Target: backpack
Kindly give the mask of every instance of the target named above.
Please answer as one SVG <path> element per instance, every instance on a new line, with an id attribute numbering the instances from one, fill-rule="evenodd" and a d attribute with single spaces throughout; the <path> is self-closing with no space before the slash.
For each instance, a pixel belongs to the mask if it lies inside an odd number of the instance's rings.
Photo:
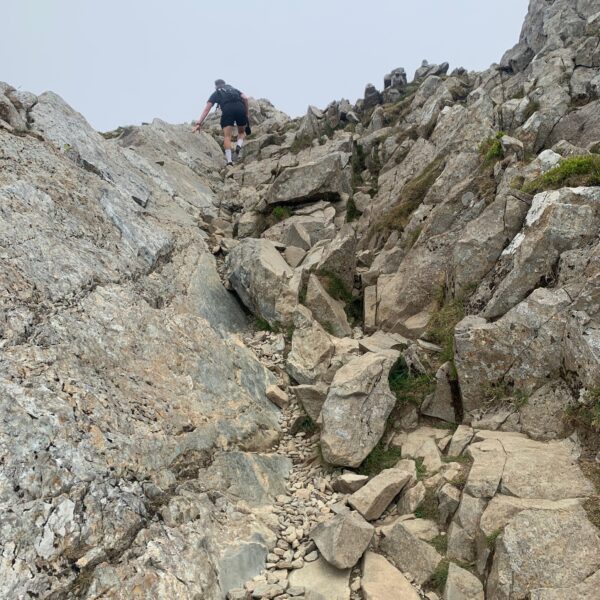
<path id="1" fill-rule="evenodd" d="M 242 95 L 240 91 L 227 84 L 217 89 L 220 98 L 219 103 L 221 107 L 230 103 L 242 101 Z"/>

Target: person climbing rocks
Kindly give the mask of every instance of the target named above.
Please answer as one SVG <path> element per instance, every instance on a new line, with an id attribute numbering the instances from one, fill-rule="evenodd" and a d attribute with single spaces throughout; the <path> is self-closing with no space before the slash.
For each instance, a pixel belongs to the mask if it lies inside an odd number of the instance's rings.
<path id="1" fill-rule="evenodd" d="M 215 84 L 215 91 L 210 96 L 202 113 L 193 128 L 193 132 L 199 131 L 204 121 L 215 103 L 220 106 L 222 113 L 220 122 L 224 136 L 224 147 L 227 166 L 233 165 L 232 154 L 232 135 L 234 126 L 237 126 L 236 157 L 240 154 L 246 135 L 246 129 L 249 123 L 248 118 L 248 97 L 232 86 L 227 84 L 223 79 L 216 79 Z"/>

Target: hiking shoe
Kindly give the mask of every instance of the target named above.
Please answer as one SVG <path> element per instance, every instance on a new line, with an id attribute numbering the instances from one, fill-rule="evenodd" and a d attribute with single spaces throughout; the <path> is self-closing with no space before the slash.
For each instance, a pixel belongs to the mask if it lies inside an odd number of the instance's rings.
<path id="1" fill-rule="evenodd" d="M 234 165 L 235 164 L 231 161 L 230 161 L 228 162 L 227 162 L 226 166 L 229 167 Z"/>
<path id="2" fill-rule="evenodd" d="M 236 145 L 235 152 L 236 157 L 239 157 L 241 153 L 242 149 L 242 147 Z"/>

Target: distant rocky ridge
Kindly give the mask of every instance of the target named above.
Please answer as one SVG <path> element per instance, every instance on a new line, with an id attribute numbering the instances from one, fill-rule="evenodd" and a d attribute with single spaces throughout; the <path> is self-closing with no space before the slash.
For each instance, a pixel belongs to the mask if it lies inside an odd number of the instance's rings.
<path id="1" fill-rule="evenodd" d="M 531 0 L 519 43 L 486 71 L 477 73 L 424 62 L 410 81 L 401 67 L 385 75 L 381 90 L 369 84 L 355 106 L 343 99 L 293 120 L 265 100 L 251 101 L 252 133 L 238 165 L 224 171 L 218 119 L 211 116 L 201 134 L 159 121 L 100 134 L 51 91 L 37 96 L 0 84 L 0 598 L 225 598 L 386 599 L 398 589 L 408 598 L 573 600 L 592 598 L 600 578 L 599 492 L 600 402 L 600 0 Z"/>

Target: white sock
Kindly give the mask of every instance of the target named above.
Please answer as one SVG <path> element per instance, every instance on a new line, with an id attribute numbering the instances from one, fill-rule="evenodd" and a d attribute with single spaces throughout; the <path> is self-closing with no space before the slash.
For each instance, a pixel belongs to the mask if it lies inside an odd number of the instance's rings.
<path id="1" fill-rule="evenodd" d="M 232 153 L 231 149 L 226 149 L 225 152 L 225 154 L 227 162 L 232 162 Z"/>
<path id="2" fill-rule="evenodd" d="M 244 143 L 244 139 L 238 139 L 237 141 L 237 145 L 239 148 L 243 148 L 242 147 Z"/>

